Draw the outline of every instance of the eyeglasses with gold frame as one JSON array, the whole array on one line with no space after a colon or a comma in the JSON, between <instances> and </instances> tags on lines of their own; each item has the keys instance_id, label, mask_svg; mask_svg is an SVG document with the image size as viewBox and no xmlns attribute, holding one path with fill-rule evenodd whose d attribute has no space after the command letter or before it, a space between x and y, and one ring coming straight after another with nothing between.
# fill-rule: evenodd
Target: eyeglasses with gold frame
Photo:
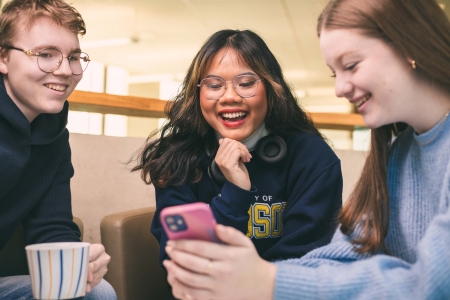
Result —
<instances>
[{"instance_id":1,"label":"eyeglasses with gold frame","mask_svg":"<svg viewBox=\"0 0 450 300\"><path fill-rule=\"evenodd\" d=\"M64 58L67 58L73 75L81 75L86 69L90 61L89 55L83 52L78 52L74 53L69 56L63 56L63 53L59 49L53 48L45 48L41 50L36 52L33 50L26 50L16 47L12 46L8 46L7 48L20 51L24 53L28 56L37 56L37 63L40 70L46 73L52 73L60 67L62 63Z\"/></svg>"}]
</instances>

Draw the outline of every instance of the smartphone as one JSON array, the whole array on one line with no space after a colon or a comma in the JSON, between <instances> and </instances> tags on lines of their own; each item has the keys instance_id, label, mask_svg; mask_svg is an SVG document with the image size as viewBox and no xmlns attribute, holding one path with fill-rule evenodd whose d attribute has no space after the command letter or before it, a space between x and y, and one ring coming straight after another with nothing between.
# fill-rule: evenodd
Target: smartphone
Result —
<instances>
[{"instance_id":1,"label":"smartphone","mask_svg":"<svg viewBox=\"0 0 450 300\"><path fill-rule=\"evenodd\" d=\"M175 240L180 239L195 239L220 243L220 242L215 233L216 221L210 207L206 203L200 202L185 204L163 208L160 214L160 220L169 239Z\"/></svg>"}]
</instances>

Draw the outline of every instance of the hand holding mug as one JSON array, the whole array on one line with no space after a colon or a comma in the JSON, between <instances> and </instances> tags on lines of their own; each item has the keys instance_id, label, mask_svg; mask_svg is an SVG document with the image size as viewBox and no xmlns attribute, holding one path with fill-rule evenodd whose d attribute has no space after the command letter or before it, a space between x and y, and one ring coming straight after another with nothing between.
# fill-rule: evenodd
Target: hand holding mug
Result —
<instances>
[{"instance_id":1,"label":"hand holding mug","mask_svg":"<svg viewBox=\"0 0 450 300\"><path fill-rule=\"evenodd\" d=\"M110 257L105 251L105 247L101 244L93 244L90 246L89 259L89 264L88 271L86 292L90 292L96 285L98 285L106 273L107 271L107 265L110 261Z\"/></svg>"}]
</instances>

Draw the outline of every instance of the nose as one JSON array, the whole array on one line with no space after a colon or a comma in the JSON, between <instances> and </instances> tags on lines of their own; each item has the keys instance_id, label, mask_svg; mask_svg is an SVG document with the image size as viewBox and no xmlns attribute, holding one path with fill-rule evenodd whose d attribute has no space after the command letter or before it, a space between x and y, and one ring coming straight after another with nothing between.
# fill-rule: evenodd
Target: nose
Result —
<instances>
[{"instance_id":1,"label":"nose","mask_svg":"<svg viewBox=\"0 0 450 300\"><path fill-rule=\"evenodd\" d=\"M226 87L224 95L219 99L219 102L224 103L237 103L242 101L242 98L235 90L232 82L228 81L227 83L226 81Z\"/></svg>"},{"instance_id":2,"label":"nose","mask_svg":"<svg viewBox=\"0 0 450 300\"><path fill-rule=\"evenodd\" d=\"M69 61L66 57L63 57L62 62L61 60L59 67L52 73L56 76L65 76L65 77L73 75L72 74L72 72L71 67Z\"/></svg>"},{"instance_id":3,"label":"nose","mask_svg":"<svg viewBox=\"0 0 450 300\"><path fill-rule=\"evenodd\" d=\"M335 88L335 93L338 98L344 97L348 99L351 99L353 91L353 85L345 78L341 78L337 76L336 75Z\"/></svg>"}]
</instances>

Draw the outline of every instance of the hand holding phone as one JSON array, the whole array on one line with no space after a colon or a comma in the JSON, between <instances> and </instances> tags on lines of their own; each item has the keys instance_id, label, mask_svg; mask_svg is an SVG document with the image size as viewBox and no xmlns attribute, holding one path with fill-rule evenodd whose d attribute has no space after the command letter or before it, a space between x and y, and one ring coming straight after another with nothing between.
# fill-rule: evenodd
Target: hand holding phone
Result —
<instances>
[{"instance_id":1,"label":"hand holding phone","mask_svg":"<svg viewBox=\"0 0 450 300\"><path fill-rule=\"evenodd\" d=\"M209 206L202 202L193 203L163 208L160 214L160 221L169 239L175 240L180 239L194 239L215 242L219 243L220 242L215 233L216 220Z\"/></svg>"}]
</instances>

